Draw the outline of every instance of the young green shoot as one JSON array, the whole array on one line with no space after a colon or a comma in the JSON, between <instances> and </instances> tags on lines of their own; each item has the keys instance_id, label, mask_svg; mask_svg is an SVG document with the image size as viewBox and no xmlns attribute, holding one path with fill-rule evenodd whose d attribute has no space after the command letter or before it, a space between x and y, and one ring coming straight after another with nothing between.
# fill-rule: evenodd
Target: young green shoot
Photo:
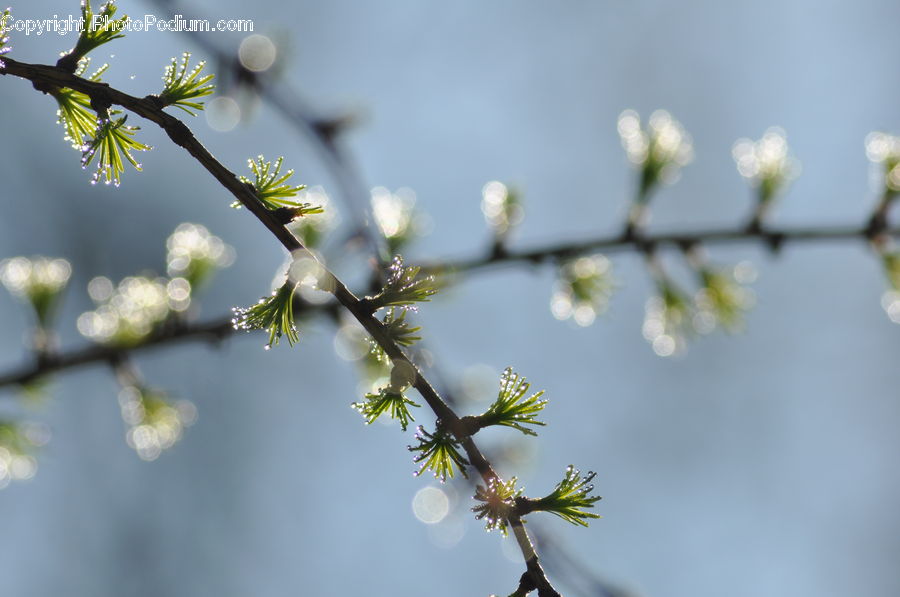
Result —
<instances>
[{"instance_id":1,"label":"young green shoot","mask_svg":"<svg viewBox=\"0 0 900 597\"><path fill-rule=\"evenodd\" d=\"M497 399L486 412L477 418L479 428L495 425L508 426L516 429L527 435L536 436L536 431L523 425L545 426L545 422L535 419L549 401L540 399L545 391L540 391L523 400L530 387L525 378L513 372L512 367L507 367L500 378L500 387Z\"/></svg>"},{"instance_id":2,"label":"young green shoot","mask_svg":"<svg viewBox=\"0 0 900 597\"><path fill-rule=\"evenodd\" d=\"M265 161L264 156L260 155L255 159L248 159L248 165L255 176L253 181L246 177L240 177L241 181L252 186L255 193L260 202L268 209L273 211L283 209L291 211L289 221L295 218L311 214L318 214L323 212L323 208L316 205L290 200L301 191L305 189L305 185L293 186L285 182L294 174L293 168L281 175L281 169L284 157L279 157L274 164L270 161ZM233 203L231 207L240 207L239 203Z\"/></svg>"},{"instance_id":3,"label":"young green shoot","mask_svg":"<svg viewBox=\"0 0 900 597\"><path fill-rule=\"evenodd\" d=\"M404 267L402 256L396 255L393 260L388 270L388 278L386 284L380 293L366 299L372 306L373 311L386 307L393 306L410 307L419 302L427 302L437 291L435 284L435 280L433 276L418 277L421 268L414 266Z\"/></svg>"},{"instance_id":4,"label":"young green shoot","mask_svg":"<svg viewBox=\"0 0 900 597\"><path fill-rule=\"evenodd\" d=\"M207 62L201 60L192 70L188 71L188 63L191 55L188 51L182 54L180 65L177 59L173 57L170 64L165 69L163 78L164 88L158 97L164 106L174 106L183 110L192 116L197 116L192 110L204 110L204 103L193 100L210 95L214 92L215 86L209 83L214 77L213 73L202 76L199 75Z\"/></svg>"},{"instance_id":5,"label":"young green shoot","mask_svg":"<svg viewBox=\"0 0 900 597\"><path fill-rule=\"evenodd\" d=\"M454 478L454 465L463 476L467 478L466 466L469 464L459 451L459 444L453 437L451 433L438 424L436 431L432 434L425 430L421 425L417 428L416 437L419 442L418 446L407 446L410 451L420 453L413 459L416 464L422 463L414 475L419 476L427 470L432 471L435 478L439 479L442 483L446 481L447 477Z\"/></svg>"},{"instance_id":6,"label":"young green shoot","mask_svg":"<svg viewBox=\"0 0 900 597\"><path fill-rule=\"evenodd\" d=\"M421 328L419 327L412 327L405 319L407 311L403 309L396 309L392 306L387 312L382 322L388 335L393 342L401 346L408 347L421 340L421 336L415 335ZM388 358L382 347L372 339L370 339L373 356L380 361L386 362ZM395 314L399 311L399 315Z\"/></svg>"},{"instance_id":7,"label":"young green shoot","mask_svg":"<svg viewBox=\"0 0 900 597\"><path fill-rule=\"evenodd\" d=\"M299 333L294 323L293 308L293 297L297 284L288 279L281 287L272 292L270 296L261 298L257 303L249 307L232 309L235 315L231 322L235 330L265 330L269 332L269 340L266 346L266 350L277 344L282 336L286 336L291 347L299 340Z\"/></svg>"},{"instance_id":8,"label":"young green shoot","mask_svg":"<svg viewBox=\"0 0 900 597\"><path fill-rule=\"evenodd\" d=\"M492 479L486 487L478 485L473 499L483 503L477 505L472 508L477 520L485 520L487 532L497 530L507 537L508 518L514 512L516 500L521 496L523 489L515 487L517 480L515 476L505 483L496 478Z\"/></svg>"},{"instance_id":9,"label":"young green shoot","mask_svg":"<svg viewBox=\"0 0 900 597\"><path fill-rule=\"evenodd\" d=\"M0 57L9 52L12 48L8 45L9 39L8 33L11 29L11 17L10 8L5 8L0 14ZM0 68L6 65L4 63L0 58Z\"/></svg>"},{"instance_id":10,"label":"young green shoot","mask_svg":"<svg viewBox=\"0 0 900 597\"><path fill-rule=\"evenodd\" d=\"M142 144L133 138L139 127L125 125L127 115L117 120L113 120L109 117L99 119L94 137L84 145L82 157L82 168L87 168L98 154L97 168L91 180L91 184L95 184L103 177L105 184L113 183L118 187L121 183L121 176L124 171L124 157L136 170L141 171L142 167L131 154L135 151L146 151L151 149L149 145ZM118 111L110 111L111 116Z\"/></svg>"},{"instance_id":11,"label":"young green shoot","mask_svg":"<svg viewBox=\"0 0 900 597\"><path fill-rule=\"evenodd\" d=\"M59 88L52 93L58 104L58 123L63 125L65 132L64 139L70 142L73 148L82 151L93 136L97 129L97 117L91 107L90 98L85 94L69 88ZM109 68L109 64L104 64L87 78L93 82L100 82L104 72ZM89 66L90 58L86 57L79 62L74 74L78 76L83 76Z\"/></svg>"},{"instance_id":12,"label":"young green shoot","mask_svg":"<svg viewBox=\"0 0 900 597\"><path fill-rule=\"evenodd\" d=\"M554 514L575 525L588 526L587 520L601 518L598 514L586 511L585 508L592 508L596 502L603 498L599 496L590 496L589 494L594 488L591 482L595 476L595 472L589 472L584 477L580 477L580 472L569 464L564 478L548 496L538 499L529 499L525 500L523 509L527 511L522 514L534 511L544 511Z\"/></svg>"},{"instance_id":13,"label":"young green shoot","mask_svg":"<svg viewBox=\"0 0 900 597\"><path fill-rule=\"evenodd\" d=\"M366 420L366 424L371 424L382 414L387 413L393 419L397 419L400 423L401 429L405 431L410 421L415 421L409 407L420 407L420 405L407 398L402 392L392 387L386 387L375 393L366 394L364 402L351 403L352 407L361 413Z\"/></svg>"},{"instance_id":14,"label":"young green shoot","mask_svg":"<svg viewBox=\"0 0 900 597\"><path fill-rule=\"evenodd\" d=\"M104 3L96 14L92 9L90 0L82 0L81 5L82 22L83 26L75 46L56 64L60 67L72 71L83 57L96 48L115 39L125 37L123 32L128 20L127 14L119 18L113 18L117 10L115 0Z\"/></svg>"}]
</instances>

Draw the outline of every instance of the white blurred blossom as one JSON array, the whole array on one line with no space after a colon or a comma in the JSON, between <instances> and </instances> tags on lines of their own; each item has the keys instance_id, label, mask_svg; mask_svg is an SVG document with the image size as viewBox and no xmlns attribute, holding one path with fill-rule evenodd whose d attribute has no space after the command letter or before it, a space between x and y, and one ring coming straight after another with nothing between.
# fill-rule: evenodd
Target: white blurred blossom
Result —
<instances>
[{"instance_id":1,"label":"white blurred blossom","mask_svg":"<svg viewBox=\"0 0 900 597\"><path fill-rule=\"evenodd\" d=\"M205 226L189 223L181 223L168 238L166 242L167 250L167 274L174 278L184 278L194 289L203 283L216 269L229 266L234 260L234 250L223 242L220 238L210 233Z\"/></svg>"},{"instance_id":2,"label":"white blurred blossom","mask_svg":"<svg viewBox=\"0 0 900 597\"><path fill-rule=\"evenodd\" d=\"M558 279L551 300L551 311L556 318L561 320L572 319L580 326L587 326L594 322L597 315L606 312L615 284L612 274L611 262L603 255L581 257L567 263L560 267Z\"/></svg>"},{"instance_id":3,"label":"white blurred blossom","mask_svg":"<svg viewBox=\"0 0 900 597\"><path fill-rule=\"evenodd\" d=\"M756 141L744 138L738 140L731 151L739 173L750 181L753 186L759 189L760 202L768 202L784 190L791 181L799 175L801 164L790 154L785 132L781 128L772 127L765 132L762 138Z\"/></svg>"},{"instance_id":4,"label":"white blurred blossom","mask_svg":"<svg viewBox=\"0 0 900 597\"><path fill-rule=\"evenodd\" d=\"M80 315L77 320L77 326L80 333L93 341L107 344L126 345L140 341L145 337L174 310L182 310L187 307L184 298L184 288L164 278L152 278L141 276L126 277L115 287L107 277L96 277L89 283L88 290L97 307Z\"/></svg>"},{"instance_id":5,"label":"white blurred blossom","mask_svg":"<svg viewBox=\"0 0 900 597\"><path fill-rule=\"evenodd\" d=\"M182 436L185 428L193 424L196 419L196 408L191 402L184 400L171 402L161 393L131 386L127 386L120 391L119 398L120 407L123 419L129 427L126 433L126 440L129 446L136 451L141 459L150 461L156 459L165 450L173 446Z\"/></svg>"},{"instance_id":6,"label":"white blurred blossom","mask_svg":"<svg viewBox=\"0 0 900 597\"><path fill-rule=\"evenodd\" d=\"M510 191L507 186L498 181L490 181L483 186L482 193L481 209L488 224L494 231L497 237L505 237L513 227L521 223L524 218L524 212L517 193Z\"/></svg>"},{"instance_id":7,"label":"white blurred blossom","mask_svg":"<svg viewBox=\"0 0 900 597\"><path fill-rule=\"evenodd\" d=\"M10 293L33 306L38 321L42 326L47 324L59 295L68 283L71 275L71 266L67 260L42 257L15 257L0 261L0 281Z\"/></svg>"},{"instance_id":8,"label":"white blurred blossom","mask_svg":"<svg viewBox=\"0 0 900 597\"><path fill-rule=\"evenodd\" d=\"M866 136L865 144L867 157L877 168L876 172L879 185L884 187L888 191L892 193L900 192L900 137L881 132L873 132Z\"/></svg>"},{"instance_id":9,"label":"white blurred blossom","mask_svg":"<svg viewBox=\"0 0 900 597\"><path fill-rule=\"evenodd\" d=\"M682 168L693 160L693 150L691 138L680 123L664 110L657 110L651 114L646 128L642 127L639 115L633 110L625 110L619 116L617 128L629 161L641 171L640 197L645 199L657 184L670 184L676 181Z\"/></svg>"}]
</instances>

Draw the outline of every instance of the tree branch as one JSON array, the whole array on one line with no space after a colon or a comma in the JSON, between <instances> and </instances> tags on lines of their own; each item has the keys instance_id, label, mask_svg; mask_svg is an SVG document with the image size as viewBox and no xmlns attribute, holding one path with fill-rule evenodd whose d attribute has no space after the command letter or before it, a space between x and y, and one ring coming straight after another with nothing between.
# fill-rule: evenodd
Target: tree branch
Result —
<instances>
[{"instance_id":1,"label":"tree branch","mask_svg":"<svg viewBox=\"0 0 900 597\"><path fill-rule=\"evenodd\" d=\"M252 186L243 183L205 148L182 121L166 113L150 97L138 98L117 90L104 83L88 81L56 67L24 63L4 57L5 66L0 69L0 74L11 74L31 81L35 88L46 93L55 88L66 87L86 94L99 106L118 105L160 126L175 144L184 148L227 190L270 231L286 250L292 253L302 251L315 258L287 228L276 220L257 198ZM380 346L396 366L401 364L413 373L413 385L439 419L457 436L470 462L487 484L501 479L476 445L472 438L460 431L459 417L441 398L421 372L406 356L365 303L354 295L345 284L322 265L322 271L328 278L326 286L343 307L347 309ZM543 572L529 537L518 516L514 515L509 518L527 565L527 569L541 597L559 595Z\"/></svg>"},{"instance_id":2,"label":"tree branch","mask_svg":"<svg viewBox=\"0 0 900 597\"><path fill-rule=\"evenodd\" d=\"M869 225L854 226L835 226L779 228L717 228L687 232L666 232L641 235L617 235L564 243L544 245L528 249L510 250L505 248L499 251L493 248L482 255L463 259L442 261L423 264L422 270L430 273L453 272L467 272L518 263L535 264L563 261L586 254L600 251L609 252L639 251L645 253L661 246L670 246L682 249L702 244L725 244L758 243L776 253L786 245L827 241L871 241L874 236L900 237L900 227L885 228L874 233Z\"/></svg>"}]
</instances>

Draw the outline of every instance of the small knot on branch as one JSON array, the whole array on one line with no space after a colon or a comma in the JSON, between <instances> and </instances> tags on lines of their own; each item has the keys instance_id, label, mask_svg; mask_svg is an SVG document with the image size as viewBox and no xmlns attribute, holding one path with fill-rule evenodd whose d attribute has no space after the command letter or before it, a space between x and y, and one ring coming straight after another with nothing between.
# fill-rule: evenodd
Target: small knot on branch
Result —
<instances>
[{"instance_id":1,"label":"small knot on branch","mask_svg":"<svg viewBox=\"0 0 900 597\"><path fill-rule=\"evenodd\" d=\"M761 234L767 246L773 255L778 255L783 247L786 237L785 233L779 232L770 232Z\"/></svg>"}]
</instances>

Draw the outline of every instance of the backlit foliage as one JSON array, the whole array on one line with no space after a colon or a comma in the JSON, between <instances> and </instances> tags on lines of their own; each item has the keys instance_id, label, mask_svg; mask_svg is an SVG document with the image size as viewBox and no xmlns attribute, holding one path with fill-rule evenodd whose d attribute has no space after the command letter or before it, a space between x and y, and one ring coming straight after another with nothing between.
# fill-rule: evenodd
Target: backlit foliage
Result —
<instances>
[{"instance_id":1,"label":"backlit foliage","mask_svg":"<svg viewBox=\"0 0 900 597\"><path fill-rule=\"evenodd\" d=\"M380 293L368 299L375 309L392 306L411 307L419 302L427 302L437 291L434 276L419 277L420 268L415 266L404 266L402 256L396 255L393 260L388 270L388 277L385 285Z\"/></svg>"},{"instance_id":2,"label":"backlit foliage","mask_svg":"<svg viewBox=\"0 0 900 597\"><path fill-rule=\"evenodd\" d=\"M267 350L278 343L281 337L285 336L291 346L299 341L299 333L295 325L293 311L293 298L297 283L289 279L281 286L272 292L270 296L261 298L257 303L249 307L233 309L234 315L232 323L236 330L264 330L269 332L269 340L265 347Z\"/></svg>"},{"instance_id":3,"label":"backlit foliage","mask_svg":"<svg viewBox=\"0 0 900 597\"><path fill-rule=\"evenodd\" d=\"M321 206L295 201L291 199L307 187L303 185L293 186L286 182L293 176L294 170L288 170L282 175L281 170L284 157L279 157L274 164L270 161L265 161L264 156L260 155L255 159L249 159L248 164L254 176L253 181L245 177L241 177L242 181L252 186L258 199L267 209L274 210L285 208L292 211L291 219L311 214L317 214L323 211ZM239 203L232 206L238 207Z\"/></svg>"},{"instance_id":4,"label":"backlit foliage","mask_svg":"<svg viewBox=\"0 0 900 597\"><path fill-rule=\"evenodd\" d=\"M399 421L402 430L405 431L410 421L415 421L408 407L419 407L420 405L407 398L403 392L391 387L383 388L378 392L366 394L364 402L354 402L351 406L362 414L368 424L373 423L380 415L387 413L391 418Z\"/></svg>"},{"instance_id":5,"label":"backlit foliage","mask_svg":"<svg viewBox=\"0 0 900 597\"><path fill-rule=\"evenodd\" d=\"M9 44L9 32L11 28L11 13L10 8L5 8L0 14L0 68L4 67L4 62L2 60L2 56L10 51L12 48Z\"/></svg>"},{"instance_id":6,"label":"backlit foliage","mask_svg":"<svg viewBox=\"0 0 900 597\"><path fill-rule=\"evenodd\" d=\"M114 0L109 1L101 5L99 11L95 13L92 8L90 0L81 0L82 28L75 46L68 54L75 58L75 64L87 54L98 47L115 39L124 37L124 30L128 17L124 15L118 18L114 18L117 11L117 7Z\"/></svg>"},{"instance_id":7,"label":"backlit foliage","mask_svg":"<svg viewBox=\"0 0 900 597\"><path fill-rule=\"evenodd\" d=\"M454 468L460 472L464 477L468 477L466 467L469 463L461 454L459 444L449 431L439 425L434 434L428 432L422 426L418 426L415 438L419 443L414 446L408 446L408 450L419 453L414 459L415 464L420 464L419 469L414 473L418 476L427 471L431 471L436 478L443 482L454 476Z\"/></svg>"},{"instance_id":8,"label":"backlit foliage","mask_svg":"<svg viewBox=\"0 0 900 597\"><path fill-rule=\"evenodd\" d=\"M65 132L64 139L70 142L73 148L83 152L97 130L97 117L91 108L90 99L87 95L69 88L59 88L52 93L58 104L58 123L63 125ZM80 60L74 74L78 76L83 76L90 64L90 57L85 57ZM108 68L109 64L104 64L86 79L93 82L101 82L101 78Z\"/></svg>"},{"instance_id":9,"label":"backlit foliage","mask_svg":"<svg viewBox=\"0 0 900 597\"><path fill-rule=\"evenodd\" d=\"M580 472L570 465L566 469L564 480L560 481L552 492L543 498L528 501L529 510L550 512L573 524L588 527L588 519L601 518L598 514L586 511L586 508L592 508L602 497L589 495L594 488L591 482L595 476L595 472L590 472L582 478Z\"/></svg>"},{"instance_id":10,"label":"backlit foliage","mask_svg":"<svg viewBox=\"0 0 900 597\"><path fill-rule=\"evenodd\" d=\"M729 271L692 258L691 251L707 240L673 237L651 240L642 227L650 197L664 185L674 183L693 156L691 137L667 111L654 111L645 126L636 112L628 109L620 114L617 128L628 158L639 173L628 226L620 237L543 252L521 253L515 259L537 263L553 262L559 269L551 307L554 315L586 326L607 308L614 286L609 258L590 252L613 245L639 250L646 259L657 293L648 302L642 332L660 357L679 353L694 331L741 329L752 297L736 269ZM457 472L467 476L466 450L488 483L475 488L475 517L505 535L511 520L539 511L549 512L582 527L599 515L591 511L600 497L592 496L594 472L582 476L572 465L549 495L534 500L525 497L514 476L504 483L477 454L471 436L487 426L507 426L533 437L546 402L541 391L531 394L527 380L507 368L501 377L498 397L481 416L437 420L433 434L418 426L415 446L409 446L420 474L430 470L442 483ZM114 347L133 347L164 340L161 330L187 329L193 294L215 270L232 262L231 249L202 226L184 223L167 239L167 278L148 274L129 276L117 284L104 277L94 277L87 289L97 308L78 317L77 328L87 339ZM436 280L395 256L386 272L374 271L372 288L377 289L378 274L387 273L383 288L361 301L351 292L334 292L343 304L382 344L360 332L366 366L381 377L379 386L353 405L369 425L386 413L405 431L414 418L409 407L420 407L405 395L414 385L438 414L447 407L406 357L396 354L421 340L420 329L406 320L407 312L436 293ZM82 152L82 167L97 166L92 181L119 185L127 162L140 171L134 153L151 149L134 138L137 127L127 125L123 111L102 104L110 98L64 88L45 90L56 98L67 141ZM262 155L247 161L254 178L240 177L266 209L276 213L267 215L292 230L310 248L320 246L333 221L324 210L328 195L289 182L294 170L282 172L283 158L266 162ZM268 349L284 335L292 346L300 338L294 319L295 303L312 304L304 290L334 291L336 278L315 259L294 254L285 282L253 306L234 309L233 328L268 331ZM125 383L118 399L127 428L126 440L142 459L152 460L176 443L196 416L194 406L137 383ZM740 139L731 151L741 175L757 189L759 205L764 206L783 193L800 168L789 151L784 131L772 128L758 141ZM49 327L72 270L66 261L18 257L0 262L0 280L12 293L31 306L40 327ZM393 255L406 246L419 229L414 193L406 188L392 192L380 186L372 191L373 222ZM519 195L495 180L483 187L481 208L495 240L481 266L512 259L507 237L524 216ZM126 16L115 20L116 4L107 1L95 14L88 0L82 1L82 14L87 25L72 50L60 59L59 68L82 77L89 66L88 52L121 36ZM203 74L204 62L189 69L189 53L165 67L164 86L154 105L175 106L192 115L204 108L201 99L213 93L212 74ZM30 450L39 443L20 423L0 422L0 485L33 475L36 465ZM866 139L866 153L877 169L884 210L900 190L900 140L890 134L875 132ZM885 233L883 225L866 236L876 247L891 289L885 308L893 321L900 321L900 256L874 236ZM698 279L685 291L661 269L655 254L661 244L677 245ZM0 14L0 57L8 52L8 9ZM749 225L734 237L762 236L760 226ZM382 320L383 336L370 318L385 308ZM108 66L102 66L87 80L98 83ZM336 304L330 295L318 304L325 311ZM37 386L41 373L23 382ZM779 243L774 236L766 239L774 250ZM114 367L118 353L106 357Z\"/></svg>"},{"instance_id":11,"label":"backlit foliage","mask_svg":"<svg viewBox=\"0 0 900 597\"><path fill-rule=\"evenodd\" d=\"M524 425L542 426L546 424L536 419L549 401L540 399L545 391L539 391L526 398L530 385L524 378L513 372L512 367L507 367L501 376L498 397L485 413L478 417L480 428L495 425L511 427L518 430L527 435L536 436L537 434L533 429Z\"/></svg>"},{"instance_id":12,"label":"backlit foliage","mask_svg":"<svg viewBox=\"0 0 900 597\"><path fill-rule=\"evenodd\" d=\"M411 346L422 339L417 334L421 328L419 327L412 327L410 323L406 321L407 310L400 308L391 307L386 312L382 322L385 328L386 333L395 344L406 347ZM371 350L374 354L373 356L380 361L386 362L388 358L384 350L374 339L369 339L372 345Z\"/></svg>"},{"instance_id":13,"label":"backlit foliage","mask_svg":"<svg viewBox=\"0 0 900 597\"><path fill-rule=\"evenodd\" d=\"M158 96L163 104L167 106L171 105L179 108L191 115L197 115L191 110L204 110L204 103L195 100L213 94L215 86L209 83L214 77L213 73L202 76L200 74L206 63L202 60L192 70L188 71L188 64L191 54L185 51L182 55L180 63L173 57L170 64L166 67L163 77L164 89Z\"/></svg>"},{"instance_id":14,"label":"backlit foliage","mask_svg":"<svg viewBox=\"0 0 900 597\"><path fill-rule=\"evenodd\" d=\"M133 136L141 127L126 125L127 115L115 120L108 118L99 118L92 138L83 146L82 167L87 168L97 158L96 168L90 183L95 184L102 178L106 184L114 183L118 187L121 183L121 176L125 169L124 163L126 159L136 170L141 171L142 167L133 156L133 152L150 150L151 147L137 141ZM119 112L112 110L110 116Z\"/></svg>"},{"instance_id":15,"label":"backlit foliage","mask_svg":"<svg viewBox=\"0 0 900 597\"><path fill-rule=\"evenodd\" d=\"M509 516L514 512L516 498L520 497L523 492L523 488L516 488L517 478L512 476L508 481L503 482L494 477L486 486L477 485L474 499L482 503L471 508L475 515L476 519L485 521L485 527L487 531L497 530L505 536L507 535L508 521Z\"/></svg>"}]
</instances>

